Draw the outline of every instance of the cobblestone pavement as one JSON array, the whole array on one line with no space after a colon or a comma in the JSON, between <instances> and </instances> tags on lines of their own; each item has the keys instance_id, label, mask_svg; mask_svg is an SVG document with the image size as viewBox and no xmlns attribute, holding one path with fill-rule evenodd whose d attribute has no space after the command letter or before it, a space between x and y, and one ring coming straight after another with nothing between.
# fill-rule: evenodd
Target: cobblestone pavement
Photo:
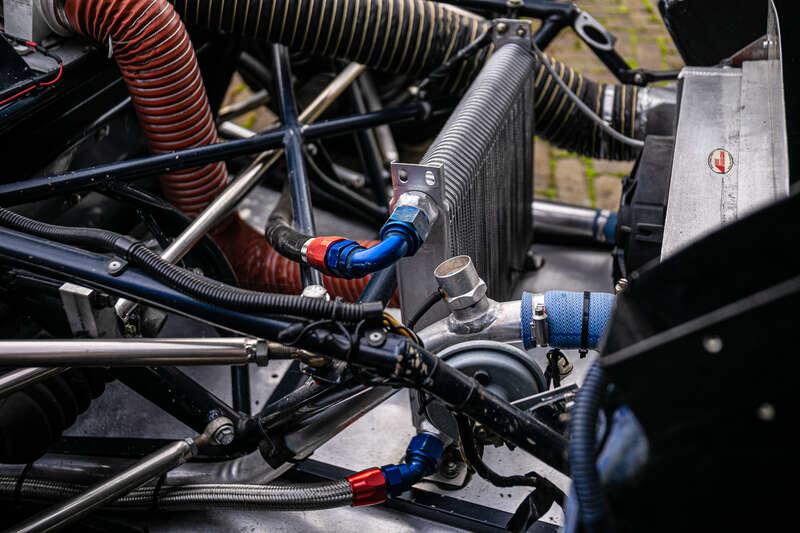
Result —
<instances>
[{"instance_id":1,"label":"cobblestone pavement","mask_svg":"<svg viewBox=\"0 0 800 533\"><path fill-rule=\"evenodd\" d=\"M535 146L535 196L576 204L613 209L618 208L622 178L630 172L634 163L594 160L552 147L537 138ZM668 69L680 68L682 62L664 26L656 6L657 0L577 0L576 4L596 18L618 38L616 48L633 68ZM566 30L548 47L547 52L576 70L597 81L614 82L614 78L574 32Z\"/></svg>"}]
</instances>

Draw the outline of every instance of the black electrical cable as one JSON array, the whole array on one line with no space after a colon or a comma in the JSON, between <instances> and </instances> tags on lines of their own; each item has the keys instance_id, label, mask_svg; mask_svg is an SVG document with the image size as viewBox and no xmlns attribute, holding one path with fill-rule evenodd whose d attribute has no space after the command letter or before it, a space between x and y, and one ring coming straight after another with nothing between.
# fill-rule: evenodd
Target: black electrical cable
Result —
<instances>
[{"instance_id":1,"label":"black electrical cable","mask_svg":"<svg viewBox=\"0 0 800 533\"><path fill-rule=\"evenodd\" d=\"M39 88L54 85L60 81L63 75L63 61L61 57L51 52L37 42L18 38L10 35L4 32L0 32L1 36L9 41L26 46L38 52L55 61L57 66L54 73L50 72L38 75L32 78L26 83L14 88L16 92L6 97L0 94L0 107L5 105Z\"/></svg>"},{"instance_id":2,"label":"black electrical cable","mask_svg":"<svg viewBox=\"0 0 800 533\"><path fill-rule=\"evenodd\" d=\"M430 294L417 310L413 314L410 320L408 320L406 324L409 329L414 330L416 325L423 316L436 304L443 299L443 295L441 291L437 291Z\"/></svg>"},{"instance_id":3,"label":"black electrical cable","mask_svg":"<svg viewBox=\"0 0 800 533\"><path fill-rule=\"evenodd\" d=\"M438 85L447 78L451 70L463 61L470 58L483 48L487 46L491 43L491 36L494 26L490 24L487 25L479 36L467 45L459 50L447 61L435 69L422 80L417 86L418 90L418 94L421 98L425 98L425 89L431 84Z\"/></svg>"},{"instance_id":4,"label":"black electrical cable","mask_svg":"<svg viewBox=\"0 0 800 533\"><path fill-rule=\"evenodd\" d=\"M627 136L601 117L575 92L555 69L554 65L561 65L564 74L563 65L553 59L546 56L532 40L531 53L537 61L546 71L561 91L563 100L564 96L570 100L577 109L608 137L634 150L641 150L645 144L642 140ZM570 78L576 78L570 68ZM629 126L633 131L633 120ZM628 105L633 106L634 101Z\"/></svg>"},{"instance_id":5,"label":"black electrical cable","mask_svg":"<svg viewBox=\"0 0 800 533\"><path fill-rule=\"evenodd\" d=\"M319 164L314 156L306 148L305 150L307 163L312 171L312 182L315 182L323 191L348 202L353 211L353 214L368 221L379 225L383 224L388 216L387 209L360 195L349 188L333 179Z\"/></svg>"},{"instance_id":6,"label":"black electrical cable","mask_svg":"<svg viewBox=\"0 0 800 533\"><path fill-rule=\"evenodd\" d=\"M464 414L456 414L455 416L465 458L467 462L478 474L482 478L490 482L494 486L503 488L521 486L538 486L540 479L538 476L528 475L519 475L505 476L498 473L491 469L482 459L479 453L472 426L470 421Z\"/></svg>"},{"instance_id":7,"label":"black electrical cable","mask_svg":"<svg viewBox=\"0 0 800 533\"><path fill-rule=\"evenodd\" d=\"M233 287L199 275L176 266L166 261L142 244L122 235L102 229L78 228L51 225L33 220L0 207L0 225L13 229L66 244L112 252L130 261L173 288L200 300L222 307L247 312L280 314L317 319L328 319L354 323L364 320L377 321L383 318L383 304L379 302L352 304L298 296L258 292Z\"/></svg>"}]
</instances>

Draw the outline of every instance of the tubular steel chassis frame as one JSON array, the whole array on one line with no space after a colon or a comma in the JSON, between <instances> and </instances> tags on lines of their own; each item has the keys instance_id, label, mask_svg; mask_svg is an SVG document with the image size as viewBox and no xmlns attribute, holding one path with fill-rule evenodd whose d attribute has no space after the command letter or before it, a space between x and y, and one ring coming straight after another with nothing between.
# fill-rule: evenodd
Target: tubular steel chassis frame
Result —
<instances>
[{"instance_id":1,"label":"tubular steel chassis frame","mask_svg":"<svg viewBox=\"0 0 800 533\"><path fill-rule=\"evenodd\" d=\"M303 151L304 143L349 133L360 133L380 125L426 119L451 111L451 103L418 101L408 105L346 116L306 125L299 122L288 51L283 45L271 45L271 55L275 77L275 88L282 126L258 134L250 138L105 164L52 176L0 184L0 205L13 206L76 192L112 190L138 179L280 148L284 148L296 229L313 236L314 220ZM0 258L19 268L52 274L75 283L82 283L166 308L163 302L170 302L169 310L234 331L244 332L272 339L291 322L216 308L173 290L129 267L113 273L108 269L109 257L55 244L45 240L0 228ZM203 432L212 412L228 417L239 426L253 421L250 411L250 385L247 367L232 367L232 407L175 367L114 369L115 378L196 431ZM624 83L642 84L676 77L677 73L633 70L613 48L614 36L574 5L541 0L469 0L461 1L443 0L467 8L542 20L542 25L532 38L542 50L565 28L570 25L617 78ZM410 512L438 522L475 531L499 531L509 529L514 515L453 498L415 489L408 495L392 498L384 505L402 512ZM93 437L64 437L50 449L58 453L141 458L169 441L156 439ZM245 435L222 453L212 447L200 449L205 459L224 460L252 451L257 442ZM349 474L341 468L306 459L297 467L298 475L332 479ZM391 293L397 280L389 269L375 275L361 298ZM269 405L293 391L297 385L288 371L265 405ZM358 139L369 175L382 165L362 136ZM303 285L321 284L321 275L305 265L301 269ZM579 24L590 24L608 40L608 47L588 37ZM533 531L555 531L556 527L537 522ZM321 394L341 390L329 386Z\"/></svg>"}]
</instances>

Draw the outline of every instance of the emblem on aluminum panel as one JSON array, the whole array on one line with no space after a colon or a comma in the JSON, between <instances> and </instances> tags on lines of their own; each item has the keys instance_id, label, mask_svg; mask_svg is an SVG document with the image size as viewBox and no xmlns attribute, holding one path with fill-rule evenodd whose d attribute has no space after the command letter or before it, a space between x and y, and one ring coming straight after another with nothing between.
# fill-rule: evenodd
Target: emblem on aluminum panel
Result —
<instances>
[{"instance_id":1,"label":"emblem on aluminum panel","mask_svg":"<svg viewBox=\"0 0 800 533\"><path fill-rule=\"evenodd\" d=\"M720 148L711 152L708 159L708 164L712 171L718 174L727 174L732 168L734 163L732 155L725 149Z\"/></svg>"}]
</instances>

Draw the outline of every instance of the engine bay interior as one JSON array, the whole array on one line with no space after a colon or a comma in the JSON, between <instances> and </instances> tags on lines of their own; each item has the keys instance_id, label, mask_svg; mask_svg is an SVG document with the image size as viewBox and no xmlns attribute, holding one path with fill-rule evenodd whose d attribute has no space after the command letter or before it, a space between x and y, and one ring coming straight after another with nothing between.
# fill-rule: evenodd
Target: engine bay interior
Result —
<instances>
[{"instance_id":1,"label":"engine bay interior","mask_svg":"<svg viewBox=\"0 0 800 533\"><path fill-rule=\"evenodd\" d=\"M634 68L615 47L617 37L578 3L534 0L3 0L0 16L0 502L0 526L9 531L353 531L514 531L592 533L773 529L790 524L788 494L773 490L794 461L787 436L793 356L764 343L767 338L793 339L800 286L796 46L790 1L659 0L657 12L685 66L678 70ZM636 163L625 176L617 209L570 204L537 197L535 137L576 157ZM573 32L616 82L601 82L547 52L562 32Z\"/></svg>"}]
</instances>

